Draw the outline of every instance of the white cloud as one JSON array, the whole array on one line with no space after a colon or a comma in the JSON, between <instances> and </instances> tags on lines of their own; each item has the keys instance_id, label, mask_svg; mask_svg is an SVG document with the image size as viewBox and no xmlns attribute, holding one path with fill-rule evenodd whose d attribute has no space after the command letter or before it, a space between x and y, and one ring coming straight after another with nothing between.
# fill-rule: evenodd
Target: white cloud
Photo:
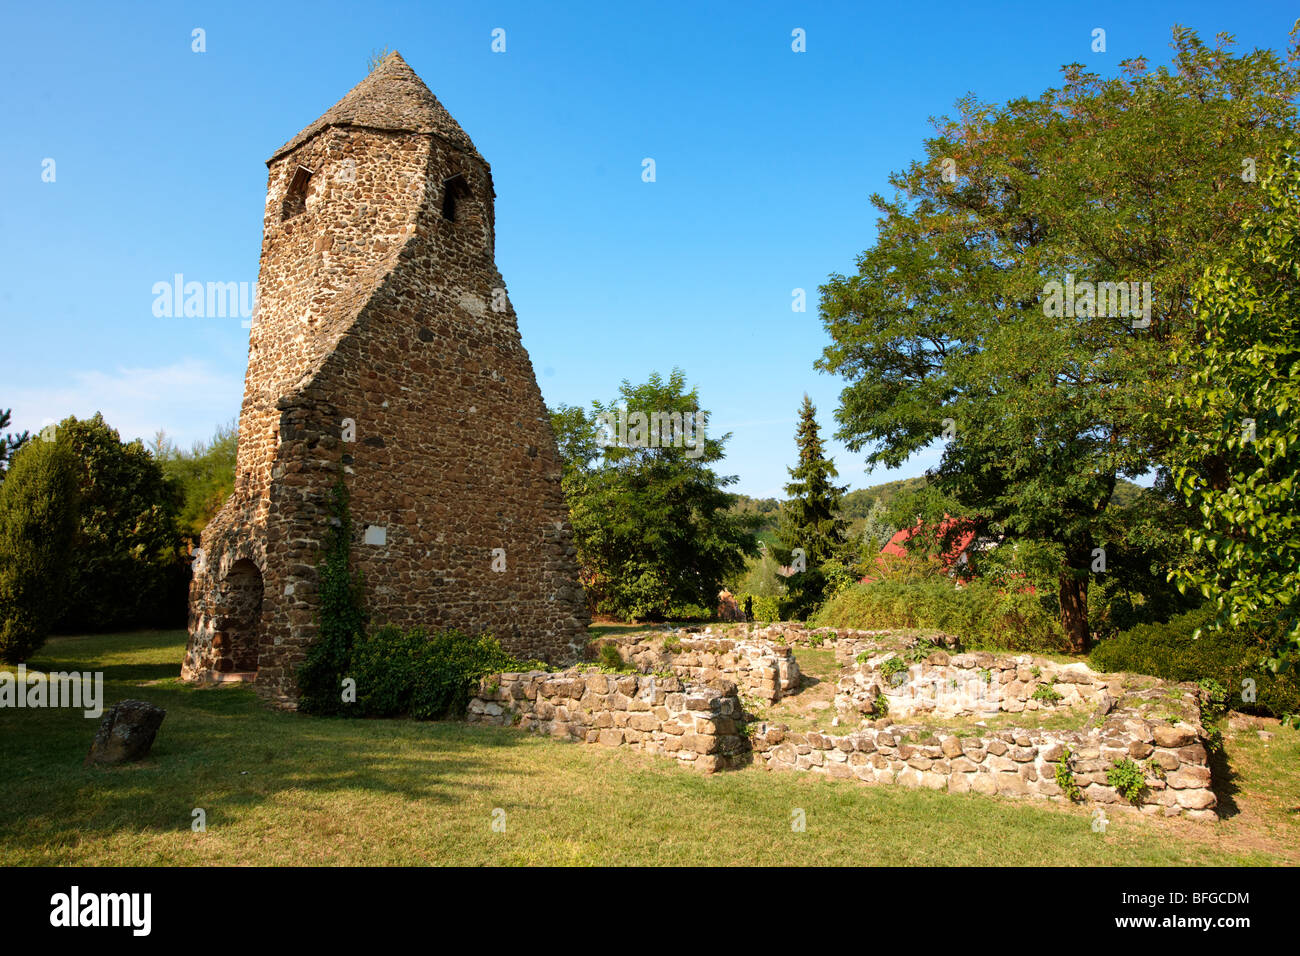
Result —
<instances>
[{"instance_id":1,"label":"white cloud","mask_svg":"<svg viewBox=\"0 0 1300 956\"><path fill-rule=\"evenodd\" d=\"M12 429L36 431L72 415L84 419L100 411L108 424L118 430L124 442L137 437L149 441L160 428L182 447L210 437L215 427L237 415L242 398L242 376L218 372L202 360L189 358L161 367L118 367L113 371L93 370L70 372L62 382L39 385L7 386L0 398L5 407L12 407Z\"/></svg>"}]
</instances>

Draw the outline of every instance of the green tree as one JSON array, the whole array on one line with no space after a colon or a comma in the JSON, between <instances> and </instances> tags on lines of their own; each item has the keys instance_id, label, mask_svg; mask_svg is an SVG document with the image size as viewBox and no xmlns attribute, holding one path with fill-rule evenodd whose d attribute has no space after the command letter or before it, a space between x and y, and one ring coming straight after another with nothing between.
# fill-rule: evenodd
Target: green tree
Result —
<instances>
[{"instance_id":1,"label":"green tree","mask_svg":"<svg viewBox=\"0 0 1300 956\"><path fill-rule=\"evenodd\" d=\"M20 433L0 433L0 482L3 482L8 466L16 452L29 440L30 436L26 430ZM0 410L0 430L9 427L11 420L11 409Z\"/></svg>"},{"instance_id":2,"label":"green tree","mask_svg":"<svg viewBox=\"0 0 1300 956\"><path fill-rule=\"evenodd\" d=\"M1104 557L1104 572L1095 575L1089 598L1091 629L1098 635L1124 631L1140 624L1162 622L1196 607L1202 599L1185 595L1169 580L1170 568L1195 560L1184 533L1199 518L1175 490L1170 476L1163 468L1152 488L1133 487L1115 495L1104 516L1104 525L1099 541Z\"/></svg>"},{"instance_id":3,"label":"green tree","mask_svg":"<svg viewBox=\"0 0 1300 956\"><path fill-rule=\"evenodd\" d=\"M77 525L77 465L67 449L53 442L37 441L28 444L14 459L7 479L0 487L0 661L23 662L44 643L64 599L72 544Z\"/></svg>"},{"instance_id":4,"label":"green tree","mask_svg":"<svg viewBox=\"0 0 1300 956\"><path fill-rule=\"evenodd\" d=\"M816 418L816 408L805 393L802 402L796 436L798 464L788 470L792 480L784 486L788 497L783 510L776 556L794 570L787 580L788 612L797 619L803 620L820 605L826 596L828 565L832 562L844 563L847 557L845 523L840 515L841 497L846 488L834 484L837 471L832 461L825 456Z\"/></svg>"},{"instance_id":5,"label":"green tree","mask_svg":"<svg viewBox=\"0 0 1300 956\"><path fill-rule=\"evenodd\" d=\"M744 568L744 554L755 552L754 529L758 519L733 512L734 496L723 490L738 479L719 475L710 466L722 459L729 434L716 438L706 436L707 412L700 408L697 389L686 390L684 373L675 369L666 382L657 372L643 386L622 382L619 397L607 405L593 401L591 413L563 405L550 413L564 467L564 482L584 585L597 611L619 617L660 620L674 613L713 609L722 580Z\"/></svg>"},{"instance_id":6,"label":"green tree","mask_svg":"<svg viewBox=\"0 0 1300 956\"><path fill-rule=\"evenodd\" d=\"M1165 459L1170 439L1147 418L1179 385L1178 365L1169 357L1198 336L1189 290L1198 275L1228 251L1237 226L1262 203L1245 161L1270 155L1294 127L1300 80L1295 29L1287 61L1266 49L1234 57L1227 35L1208 49L1190 29L1174 28L1174 64L1149 72L1141 59L1125 61L1120 78L1104 79L1076 64L1066 66L1064 87L998 106L965 98L925 144L927 157L890 178L899 193L893 200L872 197L881 214L876 244L861 255L856 276L833 275L821 291L821 318L832 340L817 366L848 379L837 414L840 437L855 451L872 445L867 465L897 466L938 439L946 441L933 483L1007 535L1050 543L1060 548L1059 592L1062 624L1073 651L1088 646L1087 588L1108 505L1120 477L1137 478ZM1137 304L1122 301L1118 284L1137 283Z\"/></svg>"},{"instance_id":7,"label":"green tree","mask_svg":"<svg viewBox=\"0 0 1300 956\"><path fill-rule=\"evenodd\" d=\"M174 625L185 620L188 572L178 553L180 540L176 521L180 490L165 477L161 466L138 440L124 444L99 413L87 421L71 417L58 424L55 441L76 461L80 499L78 531L72 556L64 606L55 628L60 630L101 631L130 627Z\"/></svg>"},{"instance_id":8,"label":"green tree","mask_svg":"<svg viewBox=\"0 0 1300 956\"><path fill-rule=\"evenodd\" d=\"M557 446L557 452L562 464L566 488L589 473L593 464L600 456L601 448L598 442L598 432L591 417L582 407L561 405L554 410L548 410Z\"/></svg>"},{"instance_id":9,"label":"green tree","mask_svg":"<svg viewBox=\"0 0 1300 956\"><path fill-rule=\"evenodd\" d=\"M736 595L752 595L766 598L781 599L787 593L786 580L780 573L780 564L773 554L771 549L760 542L760 552L756 558L746 558L746 571L737 577L737 584L735 590Z\"/></svg>"},{"instance_id":10,"label":"green tree","mask_svg":"<svg viewBox=\"0 0 1300 956\"><path fill-rule=\"evenodd\" d=\"M1198 314L1204 324L1204 339L1179 357L1191 370L1184 391L1171 397L1163 423L1176 449L1175 481L1190 507L1204 519L1189 535L1193 550L1209 555L1210 561L1179 569L1180 584L1215 602L1219 626L1276 628L1279 636L1270 649L1275 667L1300 653L1300 424L1300 197L1300 144L1290 143L1270 165L1259 187L1266 208L1248 223L1232 256L1207 271L1195 288Z\"/></svg>"},{"instance_id":11,"label":"green tree","mask_svg":"<svg viewBox=\"0 0 1300 956\"><path fill-rule=\"evenodd\" d=\"M219 510L233 491L235 475L238 435L236 423L232 421L217 428L209 441L196 441L187 452L176 448L161 433L156 437L152 450L155 458L160 461L165 475L181 491L177 522L181 533L188 538L191 546L196 546L203 529Z\"/></svg>"},{"instance_id":12,"label":"green tree","mask_svg":"<svg viewBox=\"0 0 1300 956\"><path fill-rule=\"evenodd\" d=\"M878 498L873 501L864 520L861 535L861 548L864 558L874 559L899 529L889 518L888 508L882 499Z\"/></svg>"}]
</instances>

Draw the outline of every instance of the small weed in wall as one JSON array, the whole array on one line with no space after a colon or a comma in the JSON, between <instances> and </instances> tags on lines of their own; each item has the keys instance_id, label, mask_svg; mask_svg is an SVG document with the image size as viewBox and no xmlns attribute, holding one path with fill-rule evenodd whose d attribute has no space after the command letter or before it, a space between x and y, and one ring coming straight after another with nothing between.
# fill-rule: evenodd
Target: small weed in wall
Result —
<instances>
[{"instance_id":1,"label":"small weed in wall","mask_svg":"<svg viewBox=\"0 0 1300 956\"><path fill-rule=\"evenodd\" d=\"M1215 755L1220 754L1223 750L1223 739L1222 732L1219 728L1216 727L1206 730L1203 738L1205 747L1208 752Z\"/></svg>"},{"instance_id":2,"label":"small weed in wall","mask_svg":"<svg viewBox=\"0 0 1300 956\"><path fill-rule=\"evenodd\" d=\"M900 657L891 657L882 663L880 670L881 676L891 684L896 686L902 683L906 679L907 665Z\"/></svg>"},{"instance_id":3,"label":"small weed in wall","mask_svg":"<svg viewBox=\"0 0 1300 956\"><path fill-rule=\"evenodd\" d=\"M924 661L934 652L942 649L939 645L928 639L919 639L907 652L910 659L914 662L919 663Z\"/></svg>"},{"instance_id":4,"label":"small weed in wall","mask_svg":"<svg viewBox=\"0 0 1300 956\"><path fill-rule=\"evenodd\" d=\"M1226 714L1228 701L1228 692L1222 684L1212 678L1203 678L1198 683L1201 692L1199 696L1199 705L1201 722L1208 727L1216 722Z\"/></svg>"},{"instance_id":5,"label":"small weed in wall","mask_svg":"<svg viewBox=\"0 0 1300 956\"><path fill-rule=\"evenodd\" d=\"M764 710L764 702L757 698L746 695L740 695L740 699L745 720L761 722L766 720L766 714Z\"/></svg>"},{"instance_id":6,"label":"small weed in wall","mask_svg":"<svg viewBox=\"0 0 1300 956\"><path fill-rule=\"evenodd\" d=\"M1052 686L1043 684L1037 687L1032 695L1032 699L1048 703L1057 703L1063 699L1062 695Z\"/></svg>"},{"instance_id":7,"label":"small weed in wall","mask_svg":"<svg viewBox=\"0 0 1300 956\"><path fill-rule=\"evenodd\" d=\"M1135 805L1139 803L1147 788L1144 774L1140 766L1127 757L1116 762L1107 772L1107 781L1124 798Z\"/></svg>"},{"instance_id":8,"label":"small weed in wall","mask_svg":"<svg viewBox=\"0 0 1300 956\"><path fill-rule=\"evenodd\" d=\"M1076 781L1070 764L1072 753L1069 747L1063 747L1061 756L1055 768L1055 780L1058 786L1071 802L1080 802L1082 798L1082 793Z\"/></svg>"},{"instance_id":9,"label":"small weed in wall","mask_svg":"<svg viewBox=\"0 0 1300 956\"><path fill-rule=\"evenodd\" d=\"M601 649L598 661L601 670L616 673L629 673L631 669L624 660L617 647L611 644L605 644Z\"/></svg>"}]
</instances>

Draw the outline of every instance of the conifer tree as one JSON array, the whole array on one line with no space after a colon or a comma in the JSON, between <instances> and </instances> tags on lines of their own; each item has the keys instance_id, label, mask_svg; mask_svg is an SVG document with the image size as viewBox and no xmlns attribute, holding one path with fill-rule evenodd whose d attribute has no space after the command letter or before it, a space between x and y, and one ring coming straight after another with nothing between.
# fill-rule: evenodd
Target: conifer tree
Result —
<instances>
[{"instance_id":1,"label":"conifer tree","mask_svg":"<svg viewBox=\"0 0 1300 956\"><path fill-rule=\"evenodd\" d=\"M844 558L847 536L844 522L840 515L840 499L846 488L833 483L838 473L832 461L825 456L816 419L816 408L805 393L800 412L800 421L796 435L799 457L797 466L789 470L792 480L784 486L789 499L783 510L779 537L781 546L775 551L783 564L787 564L795 571L788 579L788 613L798 619L805 619L824 599L827 586L827 564Z\"/></svg>"},{"instance_id":2,"label":"conifer tree","mask_svg":"<svg viewBox=\"0 0 1300 956\"><path fill-rule=\"evenodd\" d=\"M27 431L19 433L0 433L0 482L3 482L5 474L14 455L30 437ZM7 427L11 421L11 409L0 410L0 429Z\"/></svg>"},{"instance_id":3,"label":"conifer tree","mask_svg":"<svg viewBox=\"0 0 1300 956\"><path fill-rule=\"evenodd\" d=\"M27 445L14 459L7 480L0 487L0 661L19 662L27 660L43 644L66 597L69 563L78 521L78 495L76 461L63 445L39 441Z\"/></svg>"}]
</instances>

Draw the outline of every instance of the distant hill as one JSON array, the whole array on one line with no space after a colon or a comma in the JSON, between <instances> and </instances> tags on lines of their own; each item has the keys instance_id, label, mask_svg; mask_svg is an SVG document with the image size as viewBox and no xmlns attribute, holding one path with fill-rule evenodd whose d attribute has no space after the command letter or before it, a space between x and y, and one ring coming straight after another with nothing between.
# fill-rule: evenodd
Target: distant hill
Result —
<instances>
[{"instance_id":1,"label":"distant hill","mask_svg":"<svg viewBox=\"0 0 1300 956\"><path fill-rule=\"evenodd\" d=\"M849 522L867 518L876 500L880 500L884 506L888 507L896 496L903 492L918 490L926 484L926 478L919 476L884 483L846 493L841 499L841 513Z\"/></svg>"},{"instance_id":2,"label":"distant hill","mask_svg":"<svg viewBox=\"0 0 1300 956\"><path fill-rule=\"evenodd\" d=\"M1141 486L1127 480L1120 478L1117 482L1111 501L1114 506L1122 508L1131 505L1145 489Z\"/></svg>"},{"instance_id":3,"label":"distant hill","mask_svg":"<svg viewBox=\"0 0 1300 956\"><path fill-rule=\"evenodd\" d=\"M899 494L919 490L927 483L924 475L884 483L848 492L841 498L841 514L850 525L866 519L877 499L887 508ZM765 519L762 532L774 532L779 523L782 501L776 498L753 498L739 493L733 510L740 513L761 515ZM1133 482L1120 478L1116 483L1112 501L1118 507L1126 507L1134 502L1144 489Z\"/></svg>"},{"instance_id":4,"label":"distant hill","mask_svg":"<svg viewBox=\"0 0 1300 956\"><path fill-rule=\"evenodd\" d=\"M762 515L774 515L779 513L781 506L780 498L754 498L741 494L736 494L737 501L732 510L739 513L756 513Z\"/></svg>"}]
</instances>

